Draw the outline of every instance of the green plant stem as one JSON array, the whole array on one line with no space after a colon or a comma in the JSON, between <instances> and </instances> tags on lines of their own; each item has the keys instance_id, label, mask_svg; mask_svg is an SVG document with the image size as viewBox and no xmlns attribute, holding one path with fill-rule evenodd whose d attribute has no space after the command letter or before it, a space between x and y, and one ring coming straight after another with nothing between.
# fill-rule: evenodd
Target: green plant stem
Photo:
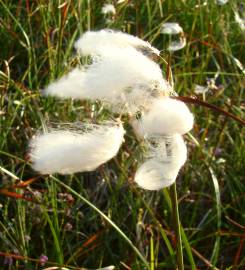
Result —
<instances>
[{"instance_id":1,"label":"green plant stem","mask_svg":"<svg viewBox=\"0 0 245 270\"><path fill-rule=\"evenodd\" d=\"M176 183L174 183L174 184L170 186L170 194L172 205L173 224L176 238L177 242L177 262L178 270L184 270L183 256L182 245L180 226L179 216L178 205L177 196Z\"/></svg>"},{"instance_id":2,"label":"green plant stem","mask_svg":"<svg viewBox=\"0 0 245 270\"><path fill-rule=\"evenodd\" d=\"M50 174L50 178L54 180L57 183L62 186L84 202L86 204L94 210L110 224L121 236L131 247L144 264L146 267L146 268L150 270L150 267L146 259L145 258L133 243L119 227L106 215L93 204L90 202L85 198L70 187L65 184L57 178L51 175Z\"/></svg>"}]
</instances>

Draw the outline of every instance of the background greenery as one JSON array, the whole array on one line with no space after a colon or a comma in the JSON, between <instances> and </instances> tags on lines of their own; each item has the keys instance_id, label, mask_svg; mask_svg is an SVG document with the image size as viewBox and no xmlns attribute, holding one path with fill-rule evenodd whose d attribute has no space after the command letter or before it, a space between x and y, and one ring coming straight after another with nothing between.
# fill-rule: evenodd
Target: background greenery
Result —
<instances>
[{"instance_id":1,"label":"background greenery","mask_svg":"<svg viewBox=\"0 0 245 270\"><path fill-rule=\"evenodd\" d=\"M124 145L117 157L94 172L77 174L70 176L41 176L34 172L28 163L28 141L44 123L101 120L108 118L108 112L99 110L101 104L70 100L64 101L42 98L39 90L77 64L79 60L74 56L73 43L84 31L107 28L119 29L138 36L150 42L162 52L162 56L170 63L174 75L176 91L180 96L195 96L195 84L206 85L208 79L217 77L215 86L199 97L244 119L244 100L243 92L245 84L243 64L245 61L245 34L234 20L234 11L245 14L245 3L241 1L230 1L222 6L213 1L155 0L125 1L119 4L115 0L116 16L104 16L100 9L106 1L87 1L0 0L0 88L1 92L0 173L0 269L38 269L59 264L71 269L80 267L97 268L113 265L118 269L145 269L144 263L125 240L121 233L116 230L97 212L83 201L83 197L115 222L149 262L151 269L175 269L175 238L172 226L171 206L168 189L157 192L142 191L133 184L134 173L141 155L139 146L129 126ZM244 134L241 124L198 105L192 105L191 109L195 115L195 126L191 134L185 137L188 144L189 157L177 180L180 216L183 228L185 269L245 269L244 244L245 231L244 212L245 205L244 168L245 161ZM170 38L161 33L161 24L166 21L179 23L183 27L187 41L187 47L169 56L166 49ZM42 255L48 256L49 262L42 267L39 260ZM167 67L159 60L164 72ZM62 183L73 188L68 190Z\"/></svg>"}]
</instances>

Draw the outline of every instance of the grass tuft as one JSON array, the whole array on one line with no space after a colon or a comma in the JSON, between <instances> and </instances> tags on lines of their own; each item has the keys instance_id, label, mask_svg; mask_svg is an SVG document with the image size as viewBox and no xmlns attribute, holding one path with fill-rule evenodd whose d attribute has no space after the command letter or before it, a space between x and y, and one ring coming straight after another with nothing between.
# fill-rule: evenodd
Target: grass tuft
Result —
<instances>
[{"instance_id":1,"label":"grass tuft","mask_svg":"<svg viewBox=\"0 0 245 270\"><path fill-rule=\"evenodd\" d=\"M6 1L0 0L0 176L0 264L3 269L37 269L54 266L72 269L97 269L113 264L118 269L176 269L176 236L173 231L171 202L168 189L161 192L149 192L138 189L133 183L137 162L141 158L140 149L136 144L132 130L127 126L126 142L117 157L94 172L77 174L70 176L40 176L32 170L28 161L28 141L43 126L50 122L70 122L99 119L108 119L108 112L100 108L100 104L73 100L62 101L51 98L42 98L40 90L82 61L73 56L73 43L86 30L110 28L121 30L148 40L161 51L160 63L164 73L168 75L168 61L172 69L176 92L182 96L201 100L190 105L195 117L195 126L191 134L186 136L189 151L188 160L177 179L178 203L181 223L180 232L183 241L184 269L245 269L244 244L244 229L245 187L243 182L245 157L244 128L244 90L245 36L235 19L234 10L244 17L245 6L241 1L231 0L220 7L215 1L147 0L118 2L111 1L116 7L116 14L111 19L101 13L101 5L109 1ZM177 22L183 27L187 43L186 47L169 55L168 51L169 37L161 34L162 22ZM195 85L207 86L214 77L215 81L207 93L195 94ZM222 109L225 113L202 106L201 102ZM45 265L40 259L44 254L49 258Z\"/></svg>"}]
</instances>

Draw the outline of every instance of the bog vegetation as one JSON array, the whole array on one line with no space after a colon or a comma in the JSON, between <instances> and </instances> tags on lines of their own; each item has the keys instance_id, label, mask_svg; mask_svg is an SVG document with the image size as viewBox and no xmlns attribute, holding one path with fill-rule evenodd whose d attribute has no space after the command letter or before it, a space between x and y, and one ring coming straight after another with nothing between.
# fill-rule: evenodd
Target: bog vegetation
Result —
<instances>
[{"instance_id":1,"label":"bog vegetation","mask_svg":"<svg viewBox=\"0 0 245 270\"><path fill-rule=\"evenodd\" d=\"M0 269L44 269L50 267L73 269L148 269L176 269L176 235L173 229L173 210L169 187L159 191L146 191L138 187L134 180L138 164L142 162L144 150L135 135L127 115L121 116L126 132L120 131L125 140L116 157L92 172L78 173L67 175L40 175L30 167L29 144L32 136L45 129L76 128L69 123L92 123L99 135L100 128L95 124L117 118L118 107L113 108L114 116L100 101L46 98L40 94L42 89L71 70L79 65L90 63L90 57L79 58L73 51L75 42L85 31L109 28L129 33L148 41L162 53L154 60L161 66L164 78L170 78L170 66L173 74L174 90L178 95L195 98L225 110L228 114L202 106L202 102L193 102L190 108L195 117L194 129L184 137L188 147L188 160L178 175L177 184L185 269L245 269L244 246L244 196L245 188L243 183L245 155L243 123L233 118L244 119L245 53L245 4L240 1L150 1L146 0L134 1L4 1L0 0L0 83L1 97L0 118L1 122L0 151ZM86 86L96 89L100 87L100 80ZM41 172L51 165L44 162L37 170ZM146 127L152 128L152 119L145 117ZM65 168L57 168L53 166L48 173L54 173ZM80 159L76 151L73 157L69 155L67 159ZM69 172L78 172L73 162ZM96 142L87 155L96 151ZM111 141L112 152L117 152L119 147L114 149ZM67 141L73 135L66 133ZM105 162L109 159L103 151ZM90 168L84 159L84 166ZM119 133L120 127L113 131ZM122 137L117 144L121 145Z\"/></svg>"}]
</instances>

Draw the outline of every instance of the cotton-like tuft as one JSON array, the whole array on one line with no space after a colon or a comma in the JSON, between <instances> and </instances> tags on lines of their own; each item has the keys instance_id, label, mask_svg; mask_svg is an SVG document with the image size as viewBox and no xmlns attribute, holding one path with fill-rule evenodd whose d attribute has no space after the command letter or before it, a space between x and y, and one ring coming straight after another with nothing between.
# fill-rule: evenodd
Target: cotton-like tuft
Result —
<instances>
[{"instance_id":1,"label":"cotton-like tuft","mask_svg":"<svg viewBox=\"0 0 245 270\"><path fill-rule=\"evenodd\" d=\"M163 97L155 100L152 104L151 109L142 116L141 119L132 121L132 125L137 135L140 137L168 135L177 133L178 134L184 134L191 130L193 126L194 119L193 115L189 110L187 106L183 102L173 99L167 97Z\"/></svg>"},{"instance_id":2,"label":"cotton-like tuft","mask_svg":"<svg viewBox=\"0 0 245 270\"><path fill-rule=\"evenodd\" d=\"M105 14L114 14L112 15L116 14L116 10L114 5L110 4L107 4L103 5L103 6L101 10L102 13Z\"/></svg>"},{"instance_id":3,"label":"cotton-like tuft","mask_svg":"<svg viewBox=\"0 0 245 270\"><path fill-rule=\"evenodd\" d=\"M90 55L100 55L103 51L106 46L112 47L125 48L129 47L133 47L139 50L141 50L158 55L161 52L147 42L139 38L123 32L115 31L108 29L105 30L95 31L90 31L86 32L79 38L75 44L75 47L81 55L85 56Z\"/></svg>"},{"instance_id":4,"label":"cotton-like tuft","mask_svg":"<svg viewBox=\"0 0 245 270\"><path fill-rule=\"evenodd\" d=\"M205 94L209 91L209 87L208 86L204 86L196 84L195 86L194 93L198 95L201 94Z\"/></svg>"},{"instance_id":5,"label":"cotton-like tuft","mask_svg":"<svg viewBox=\"0 0 245 270\"><path fill-rule=\"evenodd\" d=\"M135 182L141 187L148 190L157 190L169 186L174 183L180 169L186 161L187 157L187 149L185 144L181 135L176 134L165 138L159 138L157 144L152 145L149 149L148 155L149 159L144 162L138 169L135 176Z\"/></svg>"},{"instance_id":6,"label":"cotton-like tuft","mask_svg":"<svg viewBox=\"0 0 245 270\"><path fill-rule=\"evenodd\" d=\"M174 35L178 34L183 33L183 28L177 23L170 22L168 23L163 23L161 30L162 35L163 34Z\"/></svg>"},{"instance_id":7,"label":"cotton-like tuft","mask_svg":"<svg viewBox=\"0 0 245 270\"><path fill-rule=\"evenodd\" d=\"M88 126L88 130L80 134L74 131L68 131L64 130L47 132L49 133L40 134L33 138L30 144L30 155L32 163L32 167L37 171L43 174L50 174L55 173L68 174L85 171L91 171L95 169L112 158L116 155L122 143L125 132L121 124L115 123L109 123L102 125L96 125Z\"/></svg>"},{"instance_id":8,"label":"cotton-like tuft","mask_svg":"<svg viewBox=\"0 0 245 270\"><path fill-rule=\"evenodd\" d=\"M71 98L96 100L96 99L107 102L111 104L121 105L134 104L134 106L140 105L142 99L148 99L148 95L155 95L161 93L167 93L171 90L167 82L163 79L161 70L159 66L141 53L132 48L117 49L108 47L106 47L103 53L103 57L97 58L93 63L83 70L76 68L65 76L55 82L50 84L44 91L44 95L50 95L62 98Z\"/></svg>"},{"instance_id":9,"label":"cotton-like tuft","mask_svg":"<svg viewBox=\"0 0 245 270\"><path fill-rule=\"evenodd\" d=\"M217 2L216 0L217 4L222 5L226 5L224 4L228 3L229 0L217 0Z\"/></svg>"},{"instance_id":10,"label":"cotton-like tuft","mask_svg":"<svg viewBox=\"0 0 245 270\"><path fill-rule=\"evenodd\" d=\"M155 159L151 159L149 160L148 160L139 167L136 173L135 178L135 182L142 188L148 190L158 190L165 187L169 186L174 183L178 173L178 170L175 169L175 165L173 169L172 166L168 164L162 163Z\"/></svg>"},{"instance_id":11,"label":"cotton-like tuft","mask_svg":"<svg viewBox=\"0 0 245 270\"><path fill-rule=\"evenodd\" d=\"M187 156L187 148L182 136L178 134L173 134L173 135L156 138L155 138L151 141L147 141L148 143L146 147L148 148L146 155L149 158L155 158L159 160L164 163L171 164L169 163L174 164L178 167L179 166L181 167L186 162Z\"/></svg>"},{"instance_id":12,"label":"cotton-like tuft","mask_svg":"<svg viewBox=\"0 0 245 270\"><path fill-rule=\"evenodd\" d=\"M62 99L72 98L77 99L82 99L87 98L85 89L83 89L84 82L84 78L86 75L85 71L81 69L77 68L75 68L70 72L51 84L42 91L42 94L46 96L54 96L58 97Z\"/></svg>"},{"instance_id":13,"label":"cotton-like tuft","mask_svg":"<svg viewBox=\"0 0 245 270\"><path fill-rule=\"evenodd\" d=\"M182 37L178 40L180 41L174 41L170 42L169 47L168 45L168 50L173 52L176 51L183 49L186 45L186 38L184 37Z\"/></svg>"},{"instance_id":14,"label":"cotton-like tuft","mask_svg":"<svg viewBox=\"0 0 245 270\"><path fill-rule=\"evenodd\" d=\"M236 22L239 26L242 31L245 31L245 19L240 17L239 13L236 11L234 11L235 19Z\"/></svg>"}]
</instances>

